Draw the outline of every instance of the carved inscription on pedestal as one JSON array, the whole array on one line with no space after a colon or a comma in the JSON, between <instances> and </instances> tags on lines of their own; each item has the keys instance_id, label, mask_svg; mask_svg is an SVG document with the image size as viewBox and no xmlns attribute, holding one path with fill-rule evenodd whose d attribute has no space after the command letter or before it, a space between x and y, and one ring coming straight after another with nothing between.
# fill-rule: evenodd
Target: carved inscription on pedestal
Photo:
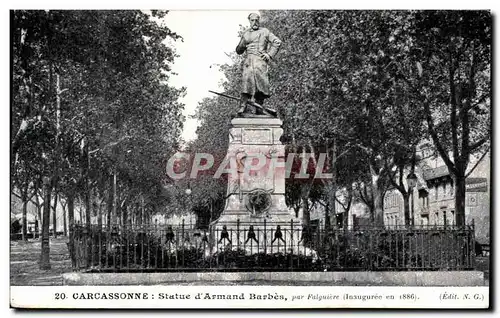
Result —
<instances>
[{"instance_id":1,"label":"carved inscription on pedestal","mask_svg":"<svg viewBox=\"0 0 500 318\"><path fill-rule=\"evenodd\" d=\"M245 144L273 144L272 131L271 129L243 129L242 132L242 143Z\"/></svg>"}]
</instances>

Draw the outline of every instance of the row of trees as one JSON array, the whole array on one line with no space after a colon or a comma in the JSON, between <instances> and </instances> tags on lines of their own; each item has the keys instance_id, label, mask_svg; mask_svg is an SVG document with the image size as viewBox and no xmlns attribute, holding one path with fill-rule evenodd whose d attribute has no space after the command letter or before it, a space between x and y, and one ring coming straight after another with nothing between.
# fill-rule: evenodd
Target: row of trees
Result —
<instances>
[{"instance_id":1,"label":"row of trees","mask_svg":"<svg viewBox=\"0 0 500 318\"><path fill-rule=\"evenodd\" d=\"M11 11L11 37L12 51L11 94L11 167L12 193L23 202L23 237L26 238L26 215L28 201L43 201L42 230L42 267L49 267L49 246L48 235L50 207L60 201L66 206L71 230L74 219L75 200L82 202L85 208L85 220L88 226L94 216L99 226L119 223L128 224L145 220L145 215L162 211L168 203L168 197L164 195L164 181L162 172L169 156L177 150L183 119L181 113L183 107L178 101L184 90L175 89L167 84L171 71L170 67L176 55L174 49L165 44L181 37L159 22L168 12L116 11L19 11Z\"/></svg>"},{"instance_id":2,"label":"row of trees","mask_svg":"<svg viewBox=\"0 0 500 318\"><path fill-rule=\"evenodd\" d=\"M398 188L405 201L405 212L409 214L409 193L405 180L405 169L415 167L417 144L429 139L455 179L457 225L464 224L465 179L474 167L468 164L472 155L480 156L489 150L491 78L491 16L487 11L264 11L262 23L283 40L283 46L271 68L273 96L268 105L278 110L284 122L284 140L289 152L327 153L332 180L287 183L287 204L297 210L302 207L307 224L311 203L325 205L327 226L335 225L338 204L348 211L355 199L368 205L373 224L383 224L383 197L389 187ZM194 180L181 181L174 187L166 187L163 171L169 156L179 150L178 142L183 120L179 98L185 92L167 85L176 51L166 44L181 38L159 22L167 12L117 11L21 11L11 12L12 73L11 165L12 191L23 203L23 236L26 237L27 202L33 201L44 207L39 212L42 223L42 267L49 267L48 227L51 207L61 202L67 209L70 228L74 222L75 202L83 202L87 226L95 216L98 225L141 223L150 215L189 205L203 218L213 220L223 209L227 183L206 175ZM188 145L188 151L214 153L217 163L226 154L230 121L239 106L225 98L215 97L202 101L195 116L200 122L197 139ZM224 92L238 96L241 58L233 54L233 64L220 66L227 79L223 84Z\"/></svg>"},{"instance_id":3,"label":"row of trees","mask_svg":"<svg viewBox=\"0 0 500 318\"><path fill-rule=\"evenodd\" d=\"M347 211L355 198L367 204L373 224L383 224L383 197L388 188L393 187L400 191L404 199L405 215L409 216L409 191L404 172L415 168L417 145L424 141L432 141L437 154L443 158L455 182L456 224L463 225L465 221L465 178L475 166L469 164L471 156L481 156L488 152L491 129L490 121L491 81L491 13L484 11L263 11L261 23L284 41L281 51L271 65L272 97L269 101L269 106L278 110L284 122L287 150L296 153L304 151L315 153L327 152L333 179L321 182L311 179L309 183L287 181L287 201L290 206L303 209L306 224L310 202L324 204L326 212L326 225L335 224L336 205L341 204ZM238 106L222 98L205 99L200 105L197 117L201 123L193 148L209 152L220 152L227 147L227 140L219 138L226 135L231 116ZM227 93L239 95L240 60L235 56L234 64L221 66L227 78L224 88ZM222 200L225 189L222 184L217 188L217 200ZM201 205L208 200L203 194L195 204Z\"/></svg>"}]
</instances>

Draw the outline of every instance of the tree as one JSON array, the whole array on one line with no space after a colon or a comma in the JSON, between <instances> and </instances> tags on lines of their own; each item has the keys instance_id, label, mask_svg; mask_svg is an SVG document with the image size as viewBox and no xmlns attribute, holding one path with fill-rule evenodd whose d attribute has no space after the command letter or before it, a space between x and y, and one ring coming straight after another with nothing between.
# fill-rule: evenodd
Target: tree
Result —
<instances>
[{"instance_id":1,"label":"tree","mask_svg":"<svg viewBox=\"0 0 500 318\"><path fill-rule=\"evenodd\" d=\"M208 219L210 222L215 220L222 211L227 191L227 181L225 174L218 179L213 178L220 164L223 162L227 152L229 139L229 131L231 115L236 113L238 106L236 102L233 102L222 97L206 98L200 103L195 117L201 122L197 130L197 138L185 149L190 155L190 162L189 167L193 167L192 166L196 153L205 153L214 157L214 164L211 169L198 173L194 179L190 179L188 183L183 188L189 187L192 191L191 198L194 210L198 212L198 216L202 219ZM188 179L191 172L190 169L188 172Z\"/></svg>"},{"instance_id":2,"label":"tree","mask_svg":"<svg viewBox=\"0 0 500 318\"><path fill-rule=\"evenodd\" d=\"M330 159L336 161L338 156L357 148L363 152L361 162L365 163L371 176L370 182L364 182L365 186L369 185L373 200L373 221L379 225L383 225L383 198L397 158L402 148L409 151L418 140L422 117L417 108L411 106L407 84L400 76L409 70L395 67L406 59L412 43L410 36L413 16L410 12L384 11L267 11L262 15L273 30L278 30L277 35L284 40L283 48L274 68L276 98L273 99L274 106L279 109L285 120L285 131L292 140L297 140L308 145L314 140L318 149L322 144L336 151L331 153ZM337 188L336 181L332 180L330 197L334 199ZM281 101L287 101L286 106Z\"/></svg>"},{"instance_id":3,"label":"tree","mask_svg":"<svg viewBox=\"0 0 500 318\"><path fill-rule=\"evenodd\" d=\"M17 169L13 176L12 180L13 186L19 193L12 191L15 196L21 200L22 204L22 240L25 241L27 240L27 208L28 204L36 193L37 191L35 184L33 182L33 177L39 171L32 171L30 163L23 160L23 162L17 162Z\"/></svg>"},{"instance_id":4,"label":"tree","mask_svg":"<svg viewBox=\"0 0 500 318\"><path fill-rule=\"evenodd\" d=\"M161 183L161 173L164 169L164 158L176 150L182 124L181 105L177 100L184 92L168 86L167 81L170 74L170 66L175 56L174 50L163 43L167 38L178 39L178 35L153 20L167 13L153 10L150 14L139 11L26 11L12 11L13 85L12 156L14 160L12 169L20 186L40 184L44 176L50 180L44 190L44 205L50 204L51 191L56 191L60 201L63 197L67 200L71 249L75 202L80 196L86 204L86 221L90 222L94 190L99 185L102 192L110 197L112 211L124 210L133 193L149 191L155 209L162 209L162 199L158 192L149 190ZM33 164L34 175L29 182L21 181L28 162ZM48 244L43 244L42 258L48 262ZM118 187L123 200L118 200L116 193Z\"/></svg>"},{"instance_id":5,"label":"tree","mask_svg":"<svg viewBox=\"0 0 500 318\"><path fill-rule=\"evenodd\" d=\"M424 11L417 13L415 31L418 35L413 53L412 59L419 71L420 77L413 82L414 99L424 111L428 130L438 154L442 158L454 180L455 192L456 226L465 226L465 180L475 167L469 167L471 156L478 155L482 158L489 150L491 131L491 46L492 20L491 13L487 11Z\"/></svg>"}]
</instances>

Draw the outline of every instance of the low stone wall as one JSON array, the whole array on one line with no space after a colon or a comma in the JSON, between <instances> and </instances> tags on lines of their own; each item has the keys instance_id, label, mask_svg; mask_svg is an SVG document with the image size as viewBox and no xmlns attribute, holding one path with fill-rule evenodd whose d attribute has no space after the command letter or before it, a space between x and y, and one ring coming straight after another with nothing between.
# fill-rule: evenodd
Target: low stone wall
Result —
<instances>
[{"instance_id":1,"label":"low stone wall","mask_svg":"<svg viewBox=\"0 0 500 318\"><path fill-rule=\"evenodd\" d=\"M267 285L276 282L284 283L289 282L295 284L321 282L323 286L325 282L331 282L332 287L337 283L344 285L389 285L412 286L484 286L484 274L480 271L449 271L445 272L433 271L409 271L407 272L232 272L172 273L85 273L77 272L63 274L63 285L152 285L184 283L195 282L199 284L203 282L211 283L218 282L224 286L224 282L253 281L265 281Z\"/></svg>"}]
</instances>

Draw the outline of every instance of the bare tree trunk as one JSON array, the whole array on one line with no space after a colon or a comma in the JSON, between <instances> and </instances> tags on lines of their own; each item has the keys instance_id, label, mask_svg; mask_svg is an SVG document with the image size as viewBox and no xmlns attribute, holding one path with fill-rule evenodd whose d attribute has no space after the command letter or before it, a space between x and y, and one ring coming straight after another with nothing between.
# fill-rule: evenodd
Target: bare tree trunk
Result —
<instances>
[{"instance_id":1,"label":"bare tree trunk","mask_svg":"<svg viewBox=\"0 0 500 318\"><path fill-rule=\"evenodd\" d=\"M76 260L74 252L74 226L75 228L74 219L74 194L70 193L67 198L68 212L69 234L69 243L68 243L70 251L70 255L72 262L72 266L75 267L76 265Z\"/></svg>"},{"instance_id":2,"label":"bare tree trunk","mask_svg":"<svg viewBox=\"0 0 500 318\"><path fill-rule=\"evenodd\" d=\"M294 203L293 208L295 212L295 217L298 218L300 209L300 206L296 204L295 205Z\"/></svg>"},{"instance_id":3,"label":"bare tree trunk","mask_svg":"<svg viewBox=\"0 0 500 318\"><path fill-rule=\"evenodd\" d=\"M303 212L302 216L303 216L302 222L305 227L309 226L310 224L310 212L309 207L308 196L307 195L303 195L301 201L302 199L302 208Z\"/></svg>"},{"instance_id":4,"label":"bare tree trunk","mask_svg":"<svg viewBox=\"0 0 500 318\"><path fill-rule=\"evenodd\" d=\"M209 204L210 214L210 218L209 223L210 225L213 220L213 204L211 199Z\"/></svg>"},{"instance_id":5,"label":"bare tree trunk","mask_svg":"<svg viewBox=\"0 0 500 318\"><path fill-rule=\"evenodd\" d=\"M313 185L308 182L301 186L301 201L303 213L302 216L302 222L304 227L308 227L310 224L310 215L309 198L310 190ZM301 173L307 174L307 170L309 159L306 153L306 147L302 147L302 161L300 169Z\"/></svg>"},{"instance_id":6,"label":"bare tree trunk","mask_svg":"<svg viewBox=\"0 0 500 318\"><path fill-rule=\"evenodd\" d=\"M330 213L330 224L335 230L337 227L337 218L336 203L337 181L337 171L336 167L337 163L337 147L336 140L333 140L332 155L331 159L332 171L331 190L329 199Z\"/></svg>"},{"instance_id":7,"label":"bare tree trunk","mask_svg":"<svg viewBox=\"0 0 500 318\"><path fill-rule=\"evenodd\" d=\"M57 238L57 210L58 196L57 191L54 195L54 199L53 214L53 226L54 238Z\"/></svg>"},{"instance_id":8,"label":"bare tree trunk","mask_svg":"<svg viewBox=\"0 0 500 318\"><path fill-rule=\"evenodd\" d=\"M40 230L41 229L43 220L42 215L42 204L40 203L38 191L37 189L36 192L34 196L35 198L35 202L37 213L37 219L36 221L38 230ZM41 235L38 234L40 233L36 233L38 236L41 241ZM36 232L38 232L37 230ZM39 223L41 224L38 224Z\"/></svg>"},{"instance_id":9,"label":"bare tree trunk","mask_svg":"<svg viewBox=\"0 0 500 318\"><path fill-rule=\"evenodd\" d=\"M127 226L129 221L128 218L128 214L127 205L125 202L121 210L122 211L123 225L124 226L126 227Z\"/></svg>"},{"instance_id":10,"label":"bare tree trunk","mask_svg":"<svg viewBox=\"0 0 500 318\"><path fill-rule=\"evenodd\" d=\"M370 163L371 181L371 186L373 201L373 212L372 221L373 225L383 227L384 225L384 218L383 199L385 188L384 190L383 184L382 175L381 171L376 169L373 164Z\"/></svg>"},{"instance_id":11,"label":"bare tree trunk","mask_svg":"<svg viewBox=\"0 0 500 318\"><path fill-rule=\"evenodd\" d=\"M102 206L102 200L99 205L98 204L96 212L97 216L97 220L99 231L101 231L103 227L103 223Z\"/></svg>"},{"instance_id":12,"label":"bare tree trunk","mask_svg":"<svg viewBox=\"0 0 500 318\"><path fill-rule=\"evenodd\" d=\"M63 209L63 228L64 236L68 236L67 219L66 220L67 216L66 207L67 203L63 204L61 204Z\"/></svg>"},{"instance_id":13,"label":"bare tree trunk","mask_svg":"<svg viewBox=\"0 0 500 318\"><path fill-rule=\"evenodd\" d=\"M404 214L404 218L405 226L407 227L411 226L412 221L411 223L410 206L409 193L407 192L408 193L401 195L403 196Z\"/></svg>"},{"instance_id":14,"label":"bare tree trunk","mask_svg":"<svg viewBox=\"0 0 500 318\"><path fill-rule=\"evenodd\" d=\"M382 188L381 190L378 184L374 185L372 190L373 192L374 205L374 209L373 224L377 226L384 226L384 222L383 199L383 193Z\"/></svg>"},{"instance_id":15,"label":"bare tree trunk","mask_svg":"<svg viewBox=\"0 0 500 318\"><path fill-rule=\"evenodd\" d=\"M23 191L22 194L22 239L23 241L27 241L27 211L28 197L27 192Z\"/></svg>"},{"instance_id":16,"label":"bare tree trunk","mask_svg":"<svg viewBox=\"0 0 500 318\"><path fill-rule=\"evenodd\" d=\"M116 224L120 225L118 226L123 226L124 224L123 225L122 207L122 203L119 202L121 202L120 195L121 194L118 188L118 186L115 193L116 197Z\"/></svg>"},{"instance_id":17,"label":"bare tree trunk","mask_svg":"<svg viewBox=\"0 0 500 318\"><path fill-rule=\"evenodd\" d=\"M60 106L61 100L60 95L62 92L60 88L60 76L56 73L55 93L56 101L56 144L56 162L60 155L60 150L59 152L60 147L59 143L60 129ZM54 193L55 191L54 197L53 220L53 228L54 238L57 238L57 206L58 196L56 188L58 180L59 168L57 164L55 164L54 169ZM52 64L50 68L52 74ZM50 207L50 201L49 204Z\"/></svg>"},{"instance_id":18,"label":"bare tree trunk","mask_svg":"<svg viewBox=\"0 0 500 318\"><path fill-rule=\"evenodd\" d=\"M141 193L141 206L139 211L138 224L141 225L143 224L144 216L145 212L144 199L143 195Z\"/></svg>"},{"instance_id":19,"label":"bare tree trunk","mask_svg":"<svg viewBox=\"0 0 500 318\"><path fill-rule=\"evenodd\" d=\"M91 220L91 203L90 192L88 189L88 185L87 188L85 192L85 219L87 228L90 228Z\"/></svg>"},{"instance_id":20,"label":"bare tree trunk","mask_svg":"<svg viewBox=\"0 0 500 318\"><path fill-rule=\"evenodd\" d=\"M51 206L50 202L51 192L52 188L49 180L44 186L44 193L43 216L42 232L41 253L39 268L43 270L47 270L51 268L50 261L50 249L49 230L50 214Z\"/></svg>"},{"instance_id":21,"label":"bare tree trunk","mask_svg":"<svg viewBox=\"0 0 500 318\"><path fill-rule=\"evenodd\" d=\"M342 225L344 230L347 230L349 225L349 210L351 209L346 209L344 213L343 219L342 222L343 220L343 225Z\"/></svg>"},{"instance_id":22,"label":"bare tree trunk","mask_svg":"<svg viewBox=\"0 0 500 318\"><path fill-rule=\"evenodd\" d=\"M353 198L353 191L352 184L347 187L348 195L348 200L347 205L344 210L345 210L343 220L343 227L346 231L348 229L349 223L349 212L352 206Z\"/></svg>"},{"instance_id":23,"label":"bare tree trunk","mask_svg":"<svg viewBox=\"0 0 500 318\"><path fill-rule=\"evenodd\" d=\"M466 190L465 177L461 176L462 177L455 177L455 212L456 218L455 222L456 226L461 227L466 226L465 217L465 206Z\"/></svg>"},{"instance_id":24,"label":"bare tree trunk","mask_svg":"<svg viewBox=\"0 0 500 318\"><path fill-rule=\"evenodd\" d=\"M107 231L110 231L111 227L111 219L113 211L113 199L114 201L113 193L114 195L113 186L113 178L111 175L109 178L109 189L108 193L107 210Z\"/></svg>"},{"instance_id":25,"label":"bare tree trunk","mask_svg":"<svg viewBox=\"0 0 500 318\"><path fill-rule=\"evenodd\" d=\"M325 229L327 230L331 229L331 223L330 214L329 212L330 208L329 203L330 205L330 200L328 199L325 206L324 205L325 215L324 214Z\"/></svg>"},{"instance_id":26,"label":"bare tree trunk","mask_svg":"<svg viewBox=\"0 0 500 318\"><path fill-rule=\"evenodd\" d=\"M410 196L413 190L409 185L407 190L403 181L404 177L405 169L405 164L397 164L398 172L398 179L397 183L391 176L388 181L397 189L403 198L403 205L404 223L407 228L413 225L412 218L410 211ZM412 162L411 173L414 173L415 161L415 153L414 151Z\"/></svg>"},{"instance_id":27,"label":"bare tree trunk","mask_svg":"<svg viewBox=\"0 0 500 318\"><path fill-rule=\"evenodd\" d=\"M81 197L79 198L78 199L78 218L79 216L78 222L79 224L83 224L84 218L83 213L82 215L82 210L81 205L82 207L82 201Z\"/></svg>"},{"instance_id":28,"label":"bare tree trunk","mask_svg":"<svg viewBox=\"0 0 500 318\"><path fill-rule=\"evenodd\" d=\"M116 171L113 172L112 194L113 192L112 209L112 221L113 225L116 225L117 223L117 178Z\"/></svg>"}]
</instances>

